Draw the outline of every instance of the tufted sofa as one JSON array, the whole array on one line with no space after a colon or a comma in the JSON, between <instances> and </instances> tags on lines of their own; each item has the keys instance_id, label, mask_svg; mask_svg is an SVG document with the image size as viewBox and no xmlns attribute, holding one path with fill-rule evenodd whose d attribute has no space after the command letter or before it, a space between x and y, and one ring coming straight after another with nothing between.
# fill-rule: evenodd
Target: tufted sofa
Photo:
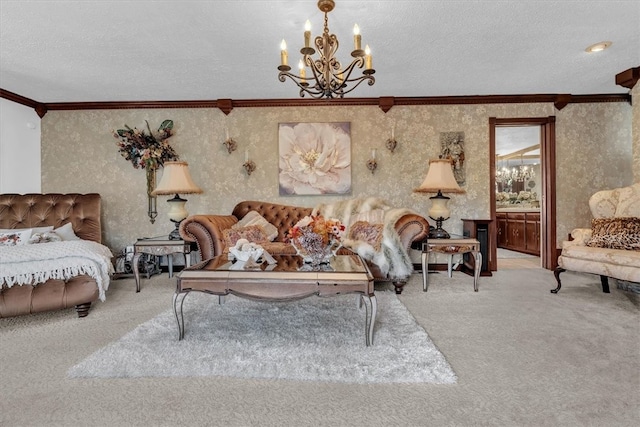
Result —
<instances>
[{"instance_id":1,"label":"tufted sofa","mask_svg":"<svg viewBox=\"0 0 640 427\"><path fill-rule=\"evenodd\" d=\"M203 260L212 258L223 253L225 249L223 231L230 228L251 211L256 211L270 223L278 228L278 235L273 242L263 246L270 254L296 254L295 250L290 244L284 243L285 233L301 219L312 213L313 208L300 207L257 201L244 201L237 204L230 215L191 215L180 224L180 234L185 241L196 242ZM410 248L412 242L424 240L428 236L429 226L428 220L418 215L408 214L399 218L395 223L395 227L406 250ZM401 293L406 280L394 280L383 275L379 268L375 264L367 263L376 281L391 281L395 288L396 293ZM340 248L341 253L351 253L348 249Z\"/></svg>"},{"instance_id":2,"label":"tufted sofa","mask_svg":"<svg viewBox=\"0 0 640 427\"><path fill-rule=\"evenodd\" d=\"M0 194L0 229L14 229L47 226L51 225L57 228L71 221L75 235L83 239L101 242L101 199L99 194ZM0 318L53 310L75 307L79 318L87 316L92 302L98 299L99 293L96 281L88 275L78 275L66 281L60 280L49 280L36 286L24 285L0 288Z\"/></svg>"},{"instance_id":3,"label":"tufted sofa","mask_svg":"<svg viewBox=\"0 0 640 427\"><path fill-rule=\"evenodd\" d=\"M572 240L563 242L561 255L558 260L558 266L554 272L558 287L550 291L555 294L561 289L560 273L567 270L600 275L603 292L609 293L608 277L633 282L640 282L640 182L630 186L611 190L598 191L589 199L589 206L593 217L591 229L577 228L571 232Z\"/></svg>"}]
</instances>

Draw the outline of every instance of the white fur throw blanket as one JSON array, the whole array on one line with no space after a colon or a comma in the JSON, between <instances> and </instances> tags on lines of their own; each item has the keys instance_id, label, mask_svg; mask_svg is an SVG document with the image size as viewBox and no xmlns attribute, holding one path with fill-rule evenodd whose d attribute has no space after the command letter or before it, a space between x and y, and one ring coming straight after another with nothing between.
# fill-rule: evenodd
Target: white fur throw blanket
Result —
<instances>
[{"instance_id":1,"label":"white fur throw blanket","mask_svg":"<svg viewBox=\"0 0 640 427\"><path fill-rule=\"evenodd\" d=\"M380 210L384 211L383 228L383 236L379 252L369 243L345 238L342 242L344 246L358 254L364 259L377 265L383 274L387 275L390 279L406 279L413 271L413 264L395 228L396 221L405 214L417 214L411 210L403 208L392 208L382 199L371 197L367 198L359 198L346 200L330 204L321 204L315 207L312 213L314 215L321 215L327 218L339 219L347 228L347 237L349 232L348 228L354 218L360 213Z\"/></svg>"},{"instance_id":2,"label":"white fur throw blanket","mask_svg":"<svg viewBox=\"0 0 640 427\"><path fill-rule=\"evenodd\" d=\"M36 285L51 279L67 280L75 276L85 274L90 276L96 280L99 291L99 297L101 301L105 301L105 293L109 286L110 276L113 272L113 266L111 262L112 254L108 248L94 241L79 240L29 244L13 246L0 246L0 286L6 285L10 287L23 284Z\"/></svg>"}]
</instances>

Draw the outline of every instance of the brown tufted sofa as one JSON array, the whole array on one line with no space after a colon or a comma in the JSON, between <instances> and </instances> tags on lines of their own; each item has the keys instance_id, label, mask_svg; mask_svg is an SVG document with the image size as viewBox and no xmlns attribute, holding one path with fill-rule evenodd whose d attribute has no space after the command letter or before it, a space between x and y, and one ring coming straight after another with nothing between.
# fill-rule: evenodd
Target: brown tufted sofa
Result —
<instances>
[{"instance_id":1,"label":"brown tufted sofa","mask_svg":"<svg viewBox=\"0 0 640 427\"><path fill-rule=\"evenodd\" d=\"M270 223L278 228L278 236L272 243L265 245L265 249L271 254L296 254L295 250L291 245L283 243L286 232L301 219L312 213L313 208L291 206L259 201L244 201L237 204L230 215L191 215L180 224L180 234L185 241L197 243L203 260L222 254L225 249L223 231L230 228L251 211L257 211ZM424 240L428 236L429 224L426 219L418 215L408 214L400 218L395 225L403 245L408 251L412 242ZM376 281L392 282L398 295L401 291L407 280L393 280L383 275L375 264L367 263ZM341 248L339 253L353 253L347 249Z\"/></svg>"},{"instance_id":2,"label":"brown tufted sofa","mask_svg":"<svg viewBox=\"0 0 640 427\"><path fill-rule=\"evenodd\" d=\"M101 243L101 199L99 194L0 194L0 228L7 229L36 227L52 225L57 228L71 221L76 236ZM87 316L92 302L99 298L99 291L96 281L88 275L79 275L67 281L59 280L52 280L36 285L17 285L0 289L0 318L8 317L67 308L75 306L79 318Z\"/></svg>"}]
</instances>

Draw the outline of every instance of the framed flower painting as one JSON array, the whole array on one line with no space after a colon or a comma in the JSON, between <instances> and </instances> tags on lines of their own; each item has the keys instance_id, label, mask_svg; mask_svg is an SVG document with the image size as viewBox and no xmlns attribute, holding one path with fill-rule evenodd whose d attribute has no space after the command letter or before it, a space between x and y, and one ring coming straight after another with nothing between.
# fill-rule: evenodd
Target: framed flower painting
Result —
<instances>
[{"instance_id":1,"label":"framed flower painting","mask_svg":"<svg viewBox=\"0 0 640 427\"><path fill-rule=\"evenodd\" d=\"M350 122L332 122L330 123L279 123L279 192L280 196L295 195L347 194L351 192L351 145Z\"/></svg>"}]
</instances>

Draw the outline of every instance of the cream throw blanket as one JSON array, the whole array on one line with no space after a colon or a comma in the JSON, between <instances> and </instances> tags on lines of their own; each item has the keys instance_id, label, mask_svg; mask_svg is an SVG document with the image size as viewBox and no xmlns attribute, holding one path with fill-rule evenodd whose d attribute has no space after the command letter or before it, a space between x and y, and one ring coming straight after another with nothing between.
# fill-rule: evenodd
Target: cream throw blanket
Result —
<instances>
[{"instance_id":1,"label":"cream throw blanket","mask_svg":"<svg viewBox=\"0 0 640 427\"><path fill-rule=\"evenodd\" d=\"M105 301L105 293L109 286L110 276L113 272L113 266L111 262L112 252L105 246L93 241L81 240L75 240L13 246L0 246L0 286L8 286L28 284L37 285L51 279L67 280L75 276L86 274L95 279L99 290L99 297L101 301Z\"/></svg>"},{"instance_id":2,"label":"cream throw blanket","mask_svg":"<svg viewBox=\"0 0 640 427\"><path fill-rule=\"evenodd\" d=\"M359 198L346 200L330 204L320 204L313 209L312 215L321 215L327 218L339 219L347 228L347 237L349 232L348 228L352 221L358 214L379 209L384 212L383 235L380 251L376 251L374 247L367 242L353 240L347 238L343 239L343 245L355 252L364 259L377 265L383 274L387 275L390 279L406 279L413 271L413 264L395 229L395 223L401 217L407 214L417 214L411 210L403 208L392 208L382 199L370 197L368 198Z\"/></svg>"}]
</instances>

